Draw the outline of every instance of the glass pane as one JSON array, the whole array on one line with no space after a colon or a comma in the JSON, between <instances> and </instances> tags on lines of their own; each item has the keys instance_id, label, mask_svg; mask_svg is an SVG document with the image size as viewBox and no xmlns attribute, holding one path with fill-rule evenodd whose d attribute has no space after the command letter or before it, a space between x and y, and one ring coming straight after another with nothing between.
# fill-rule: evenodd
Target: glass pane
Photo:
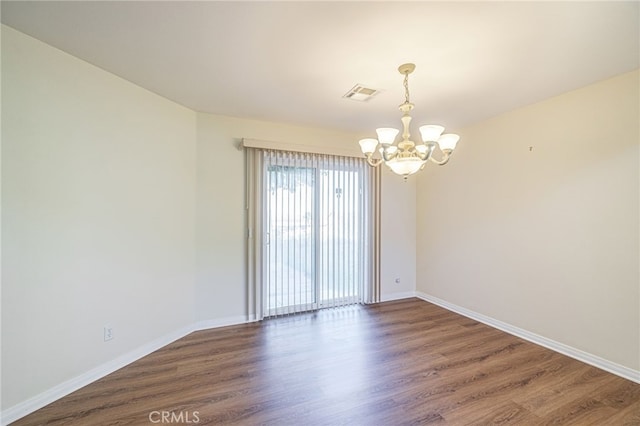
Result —
<instances>
[{"instance_id":1,"label":"glass pane","mask_svg":"<svg viewBox=\"0 0 640 426\"><path fill-rule=\"evenodd\" d=\"M361 205L358 201L360 197L360 182L358 170L346 170L324 169L320 171L320 248L320 302L324 305L338 305L350 300L358 301L360 291L361 271L359 264L364 260L361 231L362 227L362 216Z\"/></svg>"},{"instance_id":2,"label":"glass pane","mask_svg":"<svg viewBox=\"0 0 640 426\"><path fill-rule=\"evenodd\" d=\"M266 254L269 285L267 309L285 313L313 308L306 306L316 304L315 267L315 169L307 167L298 167L282 165L271 165L266 168L268 187L266 205L270 207L268 212L267 231L269 235L269 243L266 247Z\"/></svg>"}]
</instances>

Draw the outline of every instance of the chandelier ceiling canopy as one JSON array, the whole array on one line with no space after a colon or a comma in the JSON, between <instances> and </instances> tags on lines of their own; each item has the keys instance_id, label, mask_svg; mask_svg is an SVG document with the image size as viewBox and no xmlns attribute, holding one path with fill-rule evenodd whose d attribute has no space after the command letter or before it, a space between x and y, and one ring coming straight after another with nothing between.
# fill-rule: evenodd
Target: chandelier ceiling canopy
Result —
<instances>
[{"instance_id":1,"label":"chandelier ceiling canopy","mask_svg":"<svg viewBox=\"0 0 640 426\"><path fill-rule=\"evenodd\" d=\"M360 147L368 162L372 166L377 166L384 162L394 173L406 177L415 173L422 169L429 160L439 165L443 165L447 163L460 137L455 134L443 134L445 127L438 125L424 125L419 128L422 142L417 144L410 139L409 125L412 118L410 114L414 107L410 100L408 82L408 77L415 69L415 65L411 63L400 65L398 71L404 75L405 101L398 107L402 114L401 120L403 125L402 140L397 143L394 142L400 130L393 128L376 128L378 139L368 138L359 141ZM432 155L437 145L442 154L440 160L436 160ZM377 150L381 157L374 156Z\"/></svg>"}]
</instances>

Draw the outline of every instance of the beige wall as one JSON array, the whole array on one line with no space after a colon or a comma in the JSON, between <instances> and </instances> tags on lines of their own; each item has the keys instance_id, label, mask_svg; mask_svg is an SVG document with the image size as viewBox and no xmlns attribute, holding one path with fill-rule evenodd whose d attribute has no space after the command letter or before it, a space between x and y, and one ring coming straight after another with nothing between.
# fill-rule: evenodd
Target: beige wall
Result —
<instances>
[{"instance_id":1,"label":"beige wall","mask_svg":"<svg viewBox=\"0 0 640 426\"><path fill-rule=\"evenodd\" d=\"M416 286L416 187L417 175L411 176L406 181L392 172L387 167L383 167L381 219L381 301L390 300L402 297L409 297L414 295Z\"/></svg>"},{"instance_id":2,"label":"beige wall","mask_svg":"<svg viewBox=\"0 0 640 426\"><path fill-rule=\"evenodd\" d=\"M426 170L417 181L417 219L417 291L430 295L635 370L640 370L639 183L639 74L637 70L494 118L465 129L457 152L448 167Z\"/></svg>"},{"instance_id":3,"label":"beige wall","mask_svg":"<svg viewBox=\"0 0 640 426\"><path fill-rule=\"evenodd\" d=\"M180 328L194 323L194 303L196 148L195 113L11 29L2 26L2 408L6 409ZM103 325L112 325L116 338L103 343Z\"/></svg>"}]
</instances>

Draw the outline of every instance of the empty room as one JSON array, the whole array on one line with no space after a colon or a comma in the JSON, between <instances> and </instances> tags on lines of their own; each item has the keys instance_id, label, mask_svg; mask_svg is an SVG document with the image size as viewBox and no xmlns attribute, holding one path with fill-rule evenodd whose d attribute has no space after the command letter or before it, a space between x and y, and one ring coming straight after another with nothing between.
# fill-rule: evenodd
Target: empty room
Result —
<instances>
[{"instance_id":1,"label":"empty room","mask_svg":"<svg viewBox=\"0 0 640 426\"><path fill-rule=\"evenodd\" d=\"M165 424L255 425L640 425L640 2L481 2L2 1L1 6L1 425L142 425Z\"/></svg>"}]
</instances>

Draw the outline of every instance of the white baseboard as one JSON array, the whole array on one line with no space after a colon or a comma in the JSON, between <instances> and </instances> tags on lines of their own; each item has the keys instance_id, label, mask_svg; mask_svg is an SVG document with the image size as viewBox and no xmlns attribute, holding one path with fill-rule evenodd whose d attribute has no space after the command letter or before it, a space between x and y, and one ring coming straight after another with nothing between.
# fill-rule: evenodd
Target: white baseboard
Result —
<instances>
[{"instance_id":1,"label":"white baseboard","mask_svg":"<svg viewBox=\"0 0 640 426\"><path fill-rule=\"evenodd\" d=\"M387 294L383 294L382 293L380 302L385 302L390 301L416 297L416 292L412 291L408 291L410 292L400 292Z\"/></svg>"},{"instance_id":2,"label":"white baseboard","mask_svg":"<svg viewBox=\"0 0 640 426\"><path fill-rule=\"evenodd\" d=\"M190 325L161 337L115 359L94 368L78 376L53 387L42 393L7 409L2 410L0 424L4 426L21 418L115 371L195 331L243 323L247 322L245 315L214 320L203 321Z\"/></svg>"},{"instance_id":3,"label":"white baseboard","mask_svg":"<svg viewBox=\"0 0 640 426\"><path fill-rule=\"evenodd\" d=\"M420 292L416 292L416 297L437 305L449 310L526 340L570 357L637 383L640 383L640 371L635 370L621 365L553 340L536 334L520 328L448 302L433 296Z\"/></svg>"},{"instance_id":4,"label":"white baseboard","mask_svg":"<svg viewBox=\"0 0 640 426\"><path fill-rule=\"evenodd\" d=\"M193 331L197 331L216 328L228 326L241 324L251 322L247 320L247 316L239 316L227 317L219 319L200 321L194 324Z\"/></svg>"}]
</instances>

